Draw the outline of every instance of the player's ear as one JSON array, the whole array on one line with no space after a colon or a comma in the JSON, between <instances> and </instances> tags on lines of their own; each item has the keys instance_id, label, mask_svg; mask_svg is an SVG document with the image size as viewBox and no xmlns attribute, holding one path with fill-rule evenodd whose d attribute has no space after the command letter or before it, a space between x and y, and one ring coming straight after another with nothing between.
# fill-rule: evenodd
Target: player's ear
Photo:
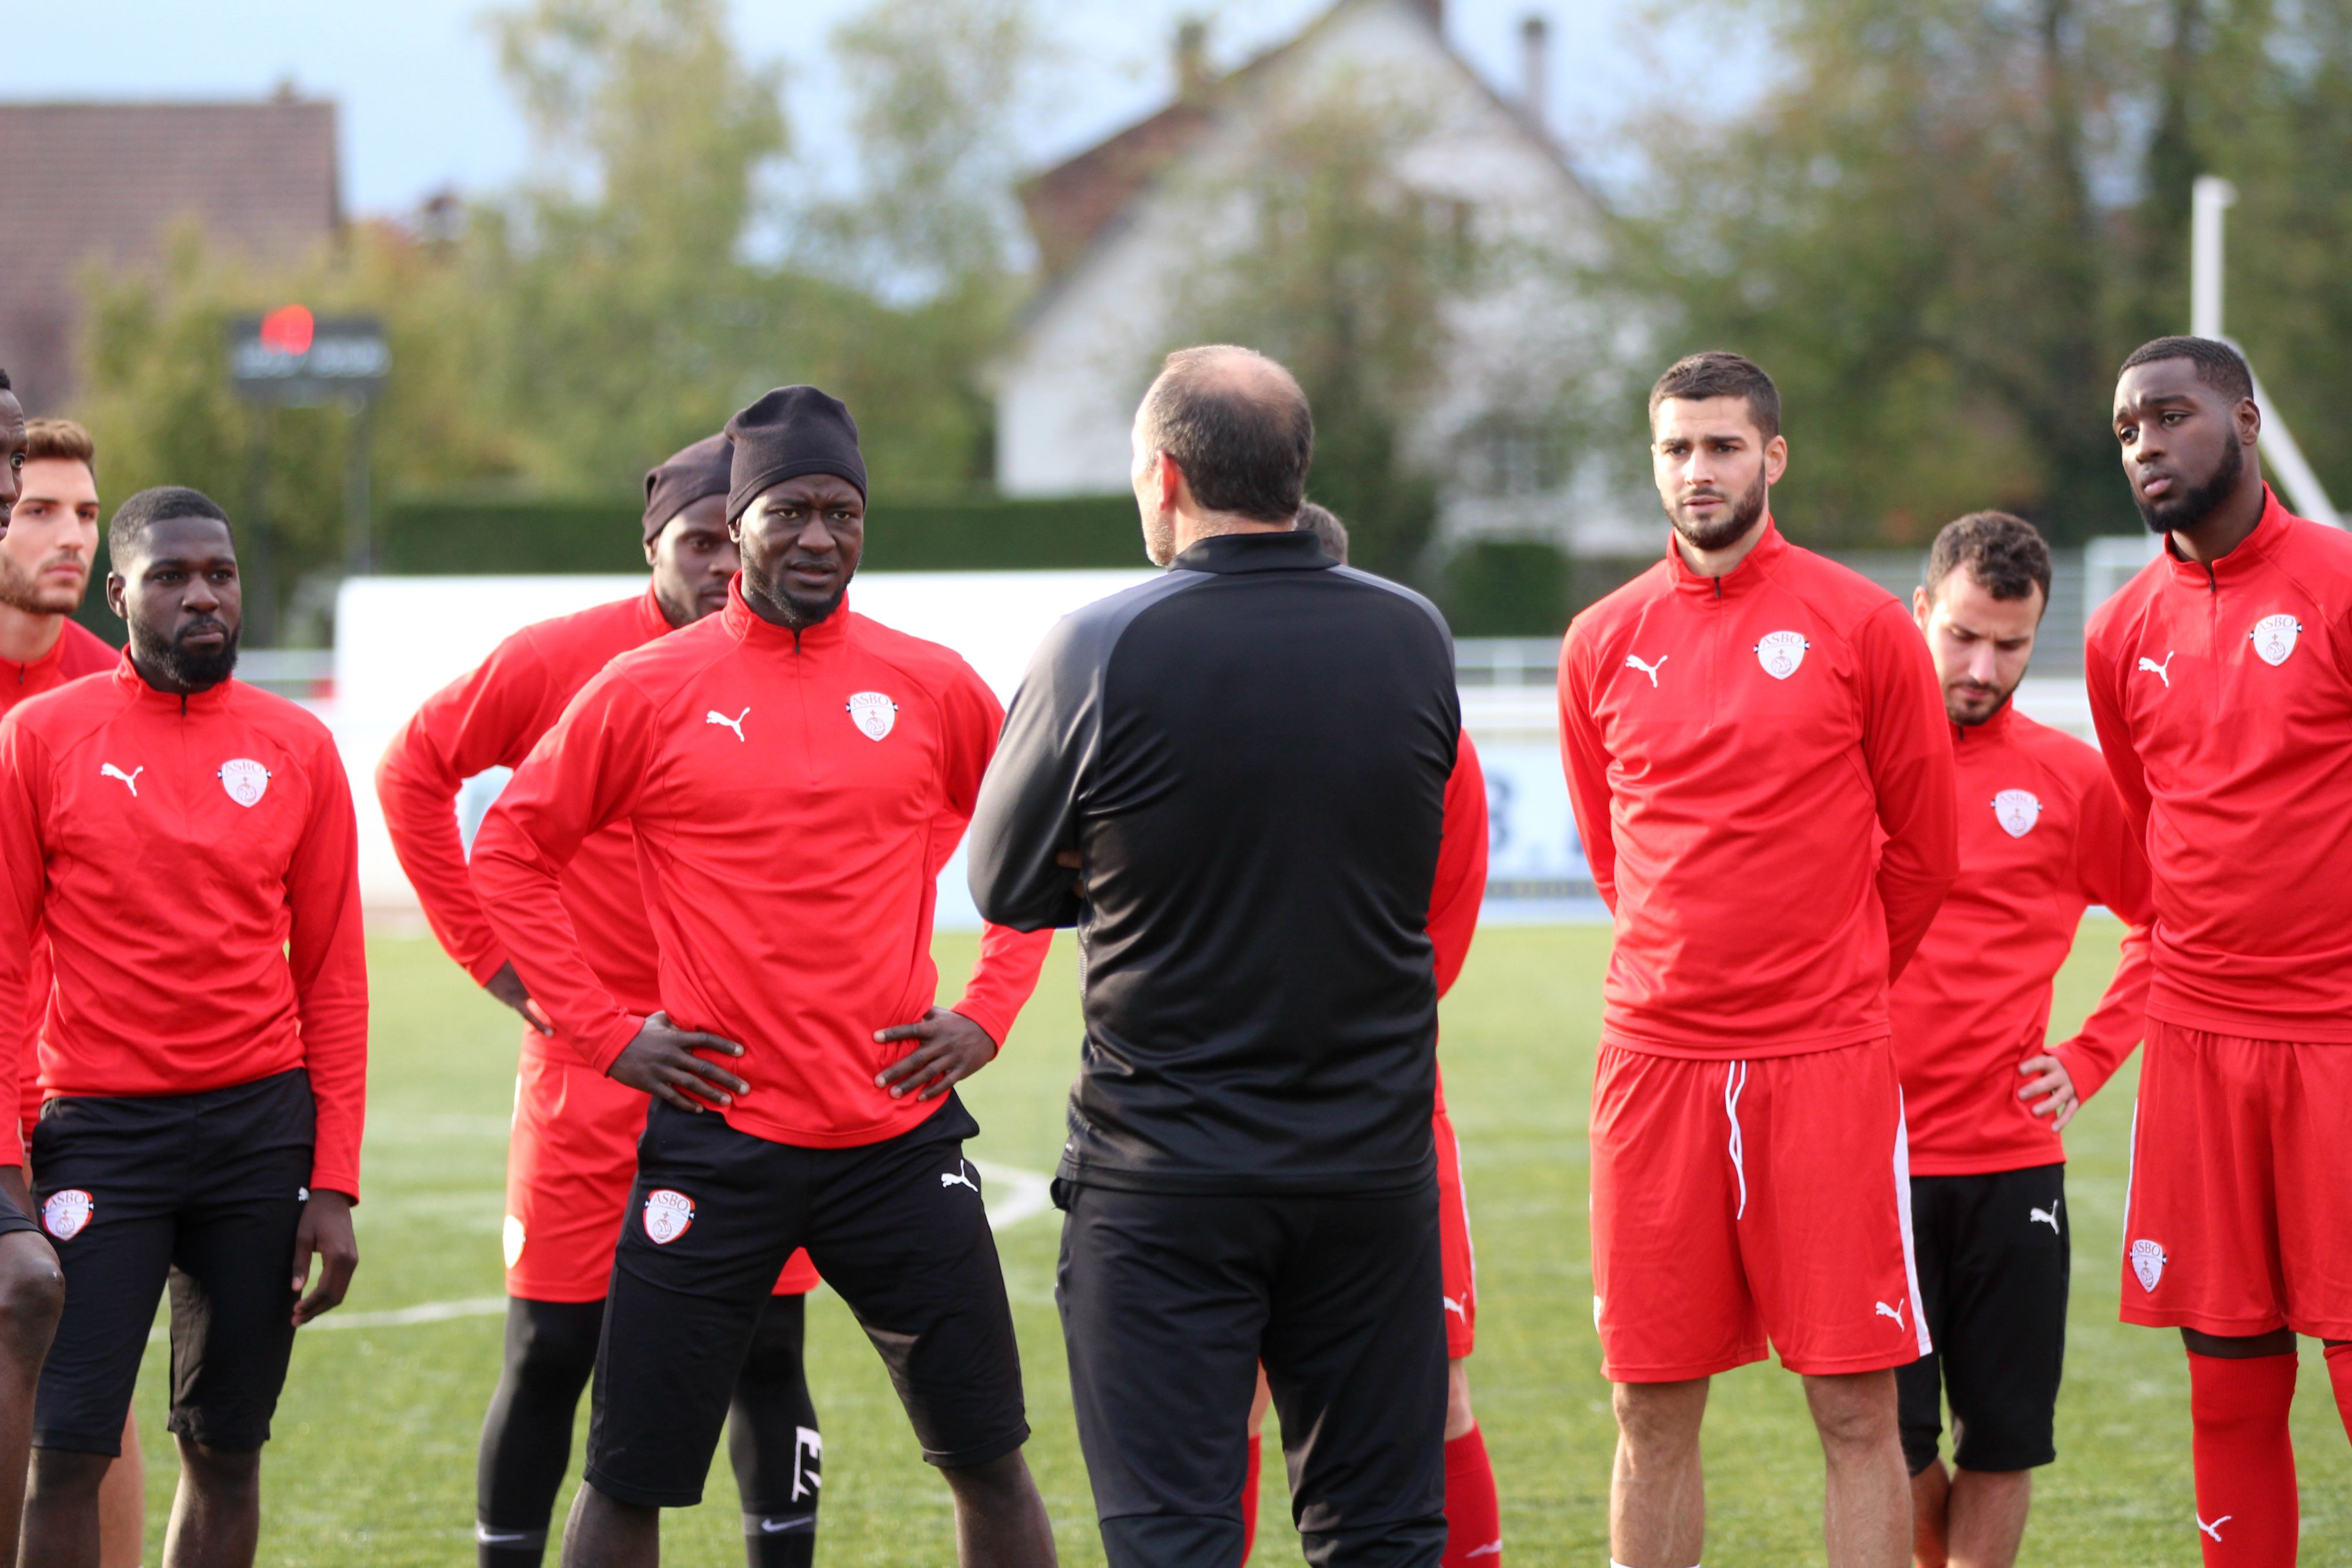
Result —
<instances>
[{"instance_id":1,"label":"player's ear","mask_svg":"<svg viewBox=\"0 0 2352 1568\"><path fill-rule=\"evenodd\" d=\"M125 579L120 572L110 571L106 580L106 601L110 612L128 623Z\"/></svg>"},{"instance_id":2,"label":"player's ear","mask_svg":"<svg viewBox=\"0 0 2352 1568\"><path fill-rule=\"evenodd\" d=\"M1765 477L1768 485L1778 484L1785 473L1789 458L1789 447L1785 435L1777 434L1765 444Z\"/></svg>"},{"instance_id":3,"label":"player's ear","mask_svg":"<svg viewBox=\"0 0 2352 1568\"><path fill-rule=\"evenodd\" d=\"M1925 586L1915 587L1912 598L1912 609L1915 621L1924 633L1927 629L1933 608L1933 601Z\"/></svg>"}]
</instances>

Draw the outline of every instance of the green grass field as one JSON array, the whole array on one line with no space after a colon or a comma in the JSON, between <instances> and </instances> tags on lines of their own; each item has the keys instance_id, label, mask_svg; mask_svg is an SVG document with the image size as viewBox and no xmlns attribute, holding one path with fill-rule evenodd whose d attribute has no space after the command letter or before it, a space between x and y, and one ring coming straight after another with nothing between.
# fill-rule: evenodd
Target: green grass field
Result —
<instances>
[{"instance_id":1,"label":"green grass field","mask_svg":"<svg viewBox=\"0 0 2352 1568\"><path fill-rule=\"evenodd\" d=\"M1606 1562L1605 1501L1612 1435L1590 1310L1585 1131L1607 933L1589 928L1487 931L1445 1009L1444 1054L1475 1213L1483 1308L1472 1385L1501 1484L1509 1562L1587 1567ZM499 1360L499 1320L479 1317L304 1333L268 1457L262 1562L274 1564L469 1564L475 1440ZM511 1021L423 938L373 943L376 1003L362 1265L346 1314L497 1295L503 1162L517 1042ZM2175 1337L2115 1322L2131 1068L2076 1121L2070 1190L2079 1249L2058 1466L2043 1473L2024 1556L2032 1564L2191 1564L2199 1560L2191 1511L2185 1366ZM810 1370L828 1449L819 1561L832 1567L951 1563L946 1491L919 1458L882 1369L838 1299L821 1293L811 1310ZM1821 1464L1794 1377L1768 1364L1718 1380L1707 1430L1711 1568L1817 1562ZM1051 1295L1057 1228L1050 1212L1000 1234L1026 1368L1034 1469L1058 1530L1064 1563L1100 1564ZM1065 938L1008 1050L969 1090L983 1158L1042 1172L1052 1167L1077 1034L1074 954ZM2307 1343L2297 1413L2307 1565L2352 1564L2352 1460L2315 1351ZM733 1486L721 1458L705 1507L669 1516L667 1560L688 1566L741 1563ZM166 1367L161 1345L151 1348L139 1395L151 1469L151 1563L174 1479L162 1424ZM2115 927L2091 927L2061 985L2059 1019L2082 1017L2112 964ZM1278 1465L1270 1457L1258 1562L1298 1562ZM942 937L942 971L961 977L975 944Z\"/></svg>"}]
</instances>

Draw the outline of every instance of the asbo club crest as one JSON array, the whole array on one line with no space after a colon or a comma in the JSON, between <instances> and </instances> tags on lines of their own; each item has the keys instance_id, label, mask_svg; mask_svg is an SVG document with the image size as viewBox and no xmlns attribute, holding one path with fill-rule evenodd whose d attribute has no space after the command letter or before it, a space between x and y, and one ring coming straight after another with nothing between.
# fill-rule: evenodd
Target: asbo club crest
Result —
<instances>
[{"instance_id":1,"label":"asbo club crest","mask_svg":"<svg viewBox=\"0 0 2352 1568\"><path fill-rule=\"evenodd\" d=\"M878 742L887 737L894 727L898 706L890 697L878 692L866 691L855 694L847 700L846 709L856 728L870 739Z\"/></svg>"},{"instance_id":2,"label":"asbo club crest","mask_svg":"<svg viewBox=\"0 0 2352 1568\"><path fill-rule=\"evenodd\" d=\"M248 758L238 758L226 762L218 771L218 778L229 798L242 808L251 808L262 799L269 784L270 774L261 763Z\"/></svg>"},{"instance_id":3,"label":"asbo club crest","mask_svg":"<svg viewBox=\"0 0 2352 1568\"><path fill-rule=\"evenodd\" d=\"M1754 652L1763 671L1776 680L1786 681L1800 668L1809 650L1809 643L1801 633L1790 631L1780 631L1766 634L1756 646Z\"/></svg>"},{"instance_id":4,"label":"asbo club crest","mask_svg":"<svg viewBox=\"0 0 2352 1568\"><path fill-rule=\"evenodd\" d=\"M2144 1291L2152 1292L2160 1280L2168 1260L2165 1251L2157 1241L2147 1239L2137 1239L2131 1243L2128 1254L2130 1265Z\"/></svg>"},{"instance_id":5,"label":"asbo club crest","mask_svg":"<svg viewBox=\"0 0 2352 1568\"><path fill-rule=\"evenodd\" d=\"M86 1228L93 1215L94 1202L90 1193L81 1189L64 1189L52 1194L42 1203L42 1226L54 1239L68 1241Z\"/></svg>"},{"instance_id":6,"label":"asbo club crest","mask_svg":"<svg viewBox=\"0 0 2352 1568\"><path fill-rule=\"evenodd\" d=\"M653 1190L646 1198L643 1212L644 1228L648 1238L656 1245L667 1245L685 1234L693 1223L696 1206L688 1197L673 1189Z\"/></svg>"}]
</instances>

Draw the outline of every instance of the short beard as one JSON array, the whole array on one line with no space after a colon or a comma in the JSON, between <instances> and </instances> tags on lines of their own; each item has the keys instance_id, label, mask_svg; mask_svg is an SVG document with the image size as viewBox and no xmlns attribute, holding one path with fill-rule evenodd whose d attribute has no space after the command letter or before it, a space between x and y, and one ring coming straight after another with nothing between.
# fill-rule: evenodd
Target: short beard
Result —
<instances>
[{"instance_id":1,"label":"short beard","mask_svg":"<svg viewBox=\"0 0 2352 1568\"><path fill-rule=\"evenodd\" d=\"M241 628L231 629L220 648L206 653L194 653L176 643L146 645L134 628L132 634L133 649L138 660L175 688L192 692L207 690L229 679L237 663Z\"/></svg>"},{"instance_id":2,"label":"short beard","mask_svg":"<svg viewBox=\"0 0 2352 1568\"><path fill-rule=\"evenodd\" d=\"M2153 504L2141 497L2136 487L2132 492L2147 528L2156 535L2192 531L2204 523L2228 500L2241 480L2244 467L2243 446L2234 439L2227 443L2222 458L2212 477L2177 498L2169 497Z\"/></svg>"},{"instance_id":3,"label":"short beard","mask_svg":"<svg viewBox=\"0 0 2352 1568\"><path fill-rule=\"evenodd\" d=\"M1769 483L1760 472L1755 483L1733 506L1731 517L1715 527L1701 527L1688 523L1678 509L1670 509L1670 520L1674 529L1692 549L1705 553L1724 549L1735 543L1752 528L1767 508L1769 494Z\"/></svg>"},{"instance_id":4,"label":"short beard","mask_svg":"<svg viewBox=\"0 0 2352 1568\"><path fill-rule=\"evenodd\" d=\"M784 625L794 631L802 631L824 622L838 609L845 598L848 583L846 578L838 588L822 601L812 601L794 597L773 584L758 584L747 570L742 576L746 590L780 612Z\"/></svg>"},{"instance_id":5,"label":"short beard","mask_svg":"<svg viewBox=\"0 0 2352 1568\"><path fill-rule=\"evenodd\" d=\"M13 560L0 555L0 603L28 614L45 616L70 614L81 602L82 590L42 589L38 573L54 561L45 561L29 572Z\"/></svg>"}]
</instances>

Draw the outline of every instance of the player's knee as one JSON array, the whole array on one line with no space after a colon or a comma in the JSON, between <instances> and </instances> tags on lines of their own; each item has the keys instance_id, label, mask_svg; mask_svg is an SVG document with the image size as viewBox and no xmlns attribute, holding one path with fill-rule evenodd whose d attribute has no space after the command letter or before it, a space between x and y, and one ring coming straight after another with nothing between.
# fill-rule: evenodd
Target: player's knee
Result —
<instances>
[{"instance_id":1,"label":"player's knee","mask_svg":"<svg viewBox=\"0 0 2352 1568\"><path fill-rule=\"evenodd\" d=\"M11 1234L0 1247L0 1342L12 1356L37 1364L47 1351L64 1304L65 1288L61 1271L47 1243L27 1231Z\"/></svg>"},{"instance_id":2,"label":"player's knee","mask_svg":"<svg viewBox=\"0 0 2352 1568\"><path fill-rule=\"evenodd\" d=\"M1690 1382L1615 1385L1612 1400L1622 1438L1635 1456L1664 1458L1696 1449L1705 1408L1707 1385L1703 1379Z\"/></svg>"},{"instance_id":3,"label":"player's knee","mask_svg":"<svg viewBox=\"0 0 2352 1568\"><path fill-rule=\"evenodd\" d=\"M92 1502L114 1461L109 1455L37 1447L32 1452L28 1474L28 1495L39 1501Z\"/></svg>"},{"instance_id":4,"label":"player's knee","mask_svg":"<svg viewBox=\"0 0 2352 1568\"><path fill-rule=\"evenodd\" d=\"M1806 1377L1805 1385L1809 1403L1822 1443L1829 1448L1857 1448L1899 1444L1897 1409L1893 1374L1885 1372Z\"/></svg>"},{"instance_id":5,"label":"player's knee","mask_svg":"<svg viewBox=\"0 0 2352 1568\"><path fill-rule=\"evenodd\" d=\"M183 1435L176 1439L183 1477L200 1490L215 1498L230 1497L257 1491L261 1456L260 1449L231 1449L216 1448Z\"/></svg>"},{"instance_id":6,"label":"player's knee","mask_svg":"<svg viewBox=\"0 0 2352 1568\"><path fill-rule=\"evenodd\" d=\"M975 1465L941 1467L941 1474L960 1501L974 1507L1003 1507L1023 1503L1035 1492L1022 1449L1017 1448L1004 1456Z\"/></svg>"},{"instance_id":7,"label":"player's knee","mask_svg":"<svg viewBox=\"0 0 2352 1568\"><path fill-rule=\"evenodd\" d=\"M593 1370L601 1332L601 1303L558 1303L522 1302L509 1328L507 1347L509 1373L523 1388L573 1396Z\"/></svg>"}]
</instances>

